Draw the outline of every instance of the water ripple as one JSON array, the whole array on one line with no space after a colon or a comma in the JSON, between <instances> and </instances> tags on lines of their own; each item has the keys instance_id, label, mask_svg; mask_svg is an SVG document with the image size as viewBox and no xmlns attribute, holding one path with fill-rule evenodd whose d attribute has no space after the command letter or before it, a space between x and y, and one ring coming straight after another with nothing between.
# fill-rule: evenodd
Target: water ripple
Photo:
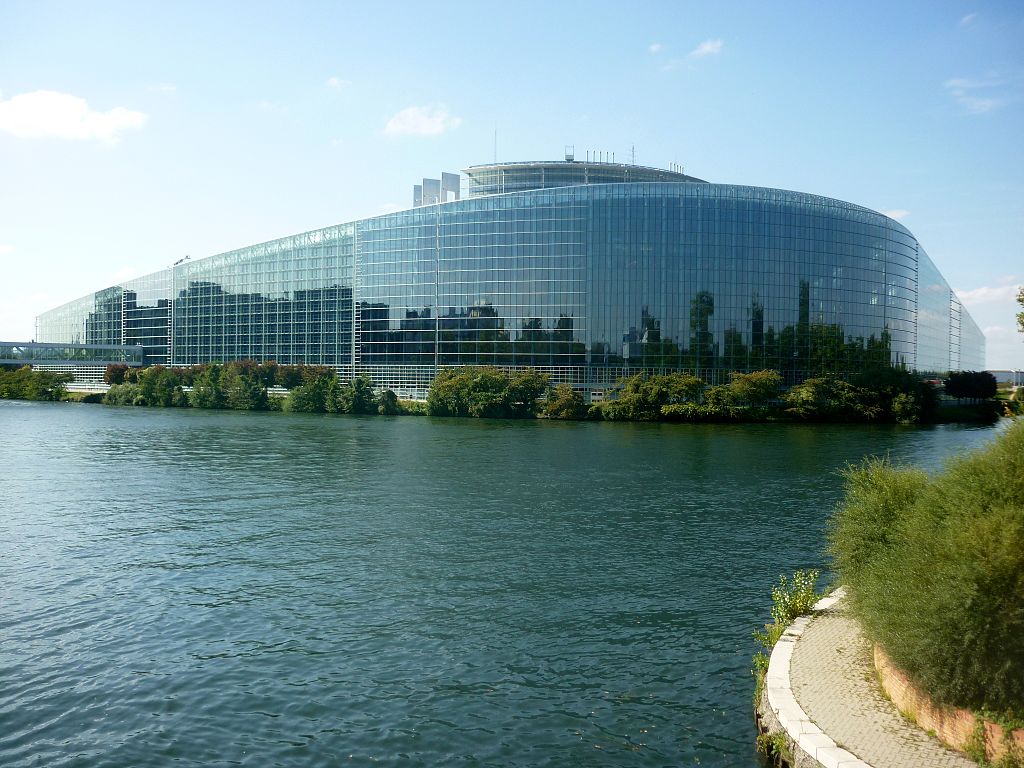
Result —
<instances>
[{"instance_id":1,"label":"water ripple","mask_svg":"<svg viewBox=\"0 0 1024 768\"><path fill-rule=\"evenodd\" d=\"M290 416L0 402L4 505L0 513L0 766L299 766L334 763L501 766L755 765L750 707L750 631L768 615L768 588L780 572L822 563L824 521L837 498L836 470L868 453L885 453L937 467L941 457L989 438L985 430L525 423Z\"/></svg>"}]
</instances>

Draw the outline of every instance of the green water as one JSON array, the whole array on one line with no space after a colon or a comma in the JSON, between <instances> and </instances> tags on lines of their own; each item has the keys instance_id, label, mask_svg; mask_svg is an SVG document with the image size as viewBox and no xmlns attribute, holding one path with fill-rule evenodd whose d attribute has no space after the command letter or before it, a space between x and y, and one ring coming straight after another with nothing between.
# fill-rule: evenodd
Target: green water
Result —
<instances>
[{"instance_id":1,"label":"green water","mask_svg":"<svg viewBox=\"0 0 1024 768\"><path fill-rule=\"evenodd\" d=\"M937 467L943 457L991 439L993 429L647 425L337 417L0 402L0 766L341 765L756 766L751 707L751 630L768 617L770 586L781 572L823 564L825 521L840 492L835 470L872 452Z\"/></svg>"}]
</instances>

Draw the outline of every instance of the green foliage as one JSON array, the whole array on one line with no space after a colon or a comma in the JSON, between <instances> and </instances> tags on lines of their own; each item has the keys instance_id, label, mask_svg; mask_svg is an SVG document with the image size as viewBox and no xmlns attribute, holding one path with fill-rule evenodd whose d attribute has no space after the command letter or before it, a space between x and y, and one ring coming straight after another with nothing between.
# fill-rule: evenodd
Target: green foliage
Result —
<instances>
[{"instance_id":1,"label":"green foliage","mask_svg":"<svg viewBox=\"0 0 1024 768\"><path fill-rule=\"evenodd\" d=\"M171 370L158 365L143 369L138 377L138 386L143 405L166 407L179 407L188 405L188 399L184 393L179 377Z\"/></svg>"},{"instance_id":2,"label":"green foliage","mask_svg":"<svg viewBox=\"0 0 1024 768\"><path fill-rule=\"evenodd\" d=\"M341 386L332 370L331 372L308 379L304 383L293 388L289 393L283 405L283 409L288 412L311 413L339 413L339 406Z\"/></svg>"},{"instance_id":3,"label":"green foliage","mask_svg":"<svg viewBox=\"0 0 1024 768\"><path fill-rule=\"evenodd\" d=\"M790 388L783 397L788 413L802 420L847 421L874 421L882 415L882 408L862 389L846 381L834 377L811 378Z\"/></svg>"},{"instance_id":4,"label":"green foliage","mask_svg":"<svg viewBox=\"0 0 1024 768\"><path fill-rule=\"evenodd\" d=\"M123 384L125 380L125 375L129 368L128 364L116 363L111 363L106 366L103 380L107 385Z\"/></svg>"},{"instance_id":5,"label":"green foliage","mask_svg":"<svg viewBox=\"0 0 1024 768\"><path fill-rule=\"evenodd\" d=\"M225 407L226 399L220 385L221 373L221 366L210 364L201 367L193 378L192 390L189 395L191 405L196 408L217 409Z\"/></svg>"},{"instance_id":6,"label":"green foliage","mask_svg":"<svg viewBox=\"0 0 1024 768\"><path fill-rule=\"evenodd\" d=\"M1024 714L1024 543L1024 423L1016 423L981 452L953 460L942 474L930 480L918 471L893 469L887 462L872 462L847 472L846 499L833 520L830 545L840 577L847 586L853 608L871 637L883 646L896 663L940 703L1017 715Z\"/></svg>"},{"instance_id":7,"label":"green foliage","mask_svg":"<svg viewBox=\"0 0 1024 768\"><path fill-rule=\"evenodd\" d=\"M234 361L223 366L219 381L219 388L223 398L223 402L226 407L235 410L266 410L268 401L266 387L262 373L253 361Z\"/></svg>"},{"instance_id":8,"label":"green foliage","mask_svg":"<svg viewBox=\"0 0 1024 768\"><path fill-rule=\"evenodd\" d=\"M773 370L762 370L749 373L732 373L730 382L727 386L731 394L736 401L751 405L761 405L777 397L783 382L780 372Z\"/></svg>"},{"instance_id":9,"label":"green foliage","mask_svg":"<svg viewBox=\"0 0 1024 768\"><path fill-rule=\"evenodd\" d=\"M125 406L140 406L145 405L145 400L141 392L140 385L128 383L111 385L104 397L103 403L108 405Z\"/></svg>"},{"instance_id":10,"label":"green foliage","mask_svg":"<svg viewBox=\"0 0 1024 768\"><path fill-rule=\"evenodd\" d=\"M996 396L998 389L998 383L993 374L986 371L961 371L949 373L944 386L946 393L951 397L959 399L988 399Z\"/></svg>"},{"instance_id":11,"label":"green foliage","mask_svg":"<svg viewBox=\"0 0 1024 768\"><path fill-rule=\"evenodd\" d=\"M661 419L663 407L696 400L704 389L704 382L700 379L684 373L662 375L648 375L638 374L623 380L617 398L603 404L601 410L602 415L606 420L651 421Z\"/></svg>"},{"instance_id":12,"label":"green foliage","mask_svg":"<svg viewBox=\"0 0 1024 768\"><path fill-rule=\"evenodd\" d=\"M493 367L466 367L442 370L431 385L427 398L428 414L436 416L466 416L496 418L525 418L534 416L537 412L539 398L547 389L548 376L531 370L514 372L510 374Z\"/></svg>"},{"instance_id":13,"label":"green foliage","mask_svg":"<svg viewBox=\"0 0 1024 768\"><path fill-rule=\"evenodd\" d=\"M848 466L844 472L845 494L842 510L831 518L829 535L830 549L837 569L846 583L856 583L872 558L890 547L894 529L902 512L915 502L928 483L928 475L921 470L896 468L889 460L871 457L858 466Z\"/></svg>"},{"instance_id":14,"label":"green foliage","mask_svg":"<svg viewBox=\"0 0 1024 768\"><path fill-rule=\"evenodd\" d=\"M545 416L552 419L567 420L577 420L586 418L588 410L583 394L569 385L564 383L556 386L548 392L543 412Z\"/></svg>"},{"instance_id":15,"label":"green foliage","mask_svg":"<svg viewBox=\"0 0 1024 768\"><path fill-rule=\"evenodd\" d=\"M773 605L771 614L775 624L785 626L789 624L797 617L809 613L819 596L815 588L820 571L813 570L799 570L794 573L791 583L785 575L780 576L779 583L771 590Z\"/></svg>"},{"instance_id":16,"label":"green foliage","mask_svg":"<svg viewBox=\"0 0 1024 768\"><path fill-rule=\"evenodd\" d=\"M365 414L378 413L378 403L373 391L372 381L366 376L358 376L349 384L340 386L337 391L335 411L340 413L359 414Z\"/></svg>"},{"instance_id":17,"label":"green foliage","mask_svg":"<svg viewBox=\"0 0 1024 768\"><path fill-rule=\"evenodd\" d=\"M792 762L792 757L788 742L785 734L780 731L772 733L759 733L756 739L756 747L769 760L774 764L778 764L783 762L787 764Z\"/></svg>"},{"instance_id":18,"label":"green foliage","mask_svg":"<svg viewBox=\"0 0 1024 768\"><path fill-rule=\"evenodd\" d=\"M1024 333L1024 311L1017 314L1017 323L1019 333ZM1018 291L1017 300L1024 310L1024 286L1021 286Z\"/></svg>"},{"instance_id":19,"label":"green foliage","mask_svg":"<svg viewBox=\"0 0 1024 768\"><path fill-rule=\"evenodd\" d=\"M906 417L914 417L916 421L927 422L933 420L938 406L938 395L936 390L917 375L902 368L887 366L879 366L866 369L853 378L851 383L861 391L860 399L863 410L878 413L880 418L892 421L906 421ZM905 394L911 397L898 399L900 394Z\"/></svg>"},{"instance_id":20,"label":"green foliage","mask_svg":"<svg viewBox=\"0 0 1024 768\"><path fill-rule=\"evenodd\" d=\"M814 570L797 570L790 581L784 575L780 576L779 582L771 591L773 604L771 614L773 620L771 624L765 624L763 630L754 630L753 637L764 648L754 655L752 673L755 679L754 701L756 705L760 699L765 677L769 664L771 651L789 624L798 616L808 613L820 596L814 588L820 571Z\"/></svg>"},{"instance_id":21,"label":"green foliage","mask_svg":"<svg viewBox=\"0 0 1024 768\"><path fill-rule=\"evenodd\" d=\"M380 394L377 400L377 412L382 415L398 415L403 412L402 407L395 393L389 389L385 389Z\"/></svg>"},{"instance_id":22,"label":"green foliage","mask_svg":"<svg viewBox=\"0 0 1024 768\"><path fill-rule=\"evenodd\" d=\"M62 399L67 395L66 385L71 379L70 375L53 373L45 371L34 371L27 365L13 370L7 369L0 369L0 399L15 399L45 401L57 401Z\"/></svg>"},{"instance_id":23,"label":"green foliage","mask_svg":"<svg viewBox=\"0 0 1024 768\"><path fill-rule=\"evenodd\" d=\"M423 401L407 400L399 400L400 414L422 416L428 415L428 410L427 403Z\"/></svg>"}]
</instances>

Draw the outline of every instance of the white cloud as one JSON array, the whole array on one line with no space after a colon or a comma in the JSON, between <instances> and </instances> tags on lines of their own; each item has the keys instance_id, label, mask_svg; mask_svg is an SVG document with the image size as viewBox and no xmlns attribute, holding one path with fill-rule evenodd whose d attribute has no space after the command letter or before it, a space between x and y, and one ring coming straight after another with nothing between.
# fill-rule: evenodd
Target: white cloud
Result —
<instances>
[{"instance_id":1,"label":"white cloud","mask_svg":"<svg viewBox=\"0 0 1024 768\"><path fill-rule=\"evenodd\" d=\"M158 83L150 86L151 91L172 95L177 92L177 86L172 83Z\"/></svg>"},{"instance_id":2,"label":"white cloud","mask_svg":"<svg viewBox=\"0 0 1024 768\"><path fill-rule=\"evenodd\" d=\"M352 84L351 80L342 79L336 76L331 76L326 82L326 86L333 89L339 90Z\"/></svg>"},{"instance_id":3,"label":"white cloud","mask_svg":"<svg viewBox=\"0 0 1024 768\"><path fill-rule=\"evenodd\" d=\"M1003 84L1001 80L993 78L978 80L967 78L952 78L943 84L951 96L970 114L983 114L1005 104L1005 99L993 95L990 90Z\"/></svg>"},{"instance_id":4,"label":"white cloud","mask_svg":"<svg viewBox=\"0 0 1024 768\"><path fill-rule=\"evenodd\" d=\"M648 49L651 54L658 54L663 48L662 44L656 42L649 45Z\"/></svg>"},{"instance_id":5,"label":"white cloud","mask_svg":"<svg viewBox=\"0 0 1024 768\"><path fill-rule=\"evenodd\" d=\"M414 135L424 136L439 135L456 128L462 123L461 118L450 115L446 106L439 104L419 107L412 106L402 110L389 119L383 132L389 136Z\"/></svg>"},{"instance_id":6,"label":"white cloud","mask_svg":"<svg viewBox=\"0 0 1024 768\"><path fill-rule=\"evenodd\" d=\"M146 114L121 107L116 107L106 112L95 111L90 109L86 100L69 94L46 90L17 95L6 101L0 99L0 129L20 138L34 138L51 137L76 140L98 140L110 143L117 143L120 132L141 127L147 119Z\"/></svg>"},{"instance_id":7,"label":"white cloud","mask_svg":"<svg viewBox=\"0 0 1024 768\"><path fill-rule=\"evenodd\" d=\"M968 26L977 18L978 14L976 13L971 13L964 16L960 19L959 26Z\"/></svg>"},{"instance_id":8,"label":"white cloud","mask_svg":"<svg viewBox=\"0 0 1024 768\"><path fill-rule=\"evenodd\" d=\"M956 293L964 304L970 307L995 302L1015 300L1018 290L1018 286L1011 284L1003 284L996 286L983 286L969 290L957 290Z\"/></svg>"},{"instance_id":9,"label":"white cloud","mask_svg":"<svg viewBox=\"0 0 1024 768\"><path fill-rule=\"evenodd\" d=\"M688 55L693 58L701 58L710 55L716 55L720 53L724 44L721 39L710 39L703 42Z\"/></svg>"},{"instance_id":10,"label":"white cloud","mask_svg":"<svg viewBox=\"0 0 1024 768\"><path fill-rule=\"evenodd\" d=\"M12 244L0 243L0 256L3 256L12 254L15 252L15 248Z\"/></svg>"},{"instance_id":11,"label":"white cloud","mask_svg":"<svg viewBox=\"0 0 1024 768\"><path fill-rule=\"evenodd\" d=\"M892 209L890 210L882 211L883 215L887 216L894 219L899 220L904 218L909 215L910 212L904 209Z\"/></svg>"}]
</instances>

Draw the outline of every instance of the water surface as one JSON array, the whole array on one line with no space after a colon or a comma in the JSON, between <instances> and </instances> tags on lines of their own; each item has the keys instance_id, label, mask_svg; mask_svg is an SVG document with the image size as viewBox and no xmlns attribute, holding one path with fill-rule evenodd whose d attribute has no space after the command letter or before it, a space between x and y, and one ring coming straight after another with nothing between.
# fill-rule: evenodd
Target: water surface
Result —
<instances>
[{"instance_id":1,"label":"water surface","mask_svg":"<svg viewBox=\"0 0 1024 768\"><path fill-rule=\"evenodd\" d=\"M943 457L991 439L992 429L648 425L337 417L0 402L0 766L363 765L754 766L750 631L768 617L770 587L780 573L823 564L825 521L840 492L836 469L873 453L938 468Z\"/></svg>"}]
</instances>

